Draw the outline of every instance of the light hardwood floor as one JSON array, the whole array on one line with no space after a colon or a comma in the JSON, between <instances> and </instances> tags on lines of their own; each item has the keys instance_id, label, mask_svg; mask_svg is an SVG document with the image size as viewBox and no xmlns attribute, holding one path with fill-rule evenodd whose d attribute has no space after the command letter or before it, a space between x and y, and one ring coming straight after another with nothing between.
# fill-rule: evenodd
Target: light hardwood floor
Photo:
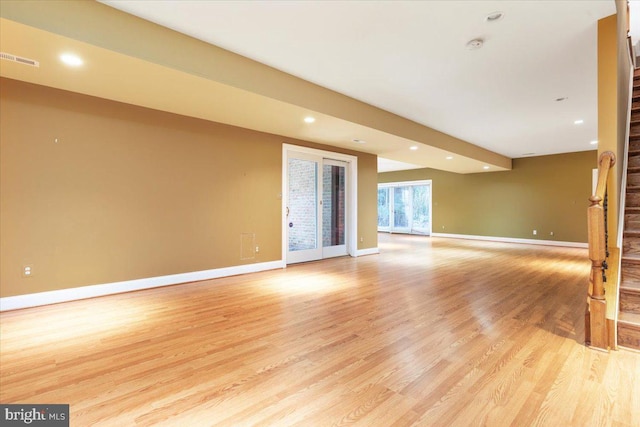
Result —
<instances>
[{"instance_id":1,"label":"light hardwood floor","mask_svg":"<svg viewBox=\"0 0 640 427\"><path fill-rule=\"evenodd\" d=\"M322 426L343 425L382 426L472 426L640 426L640 354L620 350L607 354L585 348L583 319L589 266L586 249L576 249L380 234L381 255L328 260L275 271L162 288L0 314L0 402L5 403L70 403L72 426L114 426L153 425L182 426Z\"/></svg>"}]
</instances>

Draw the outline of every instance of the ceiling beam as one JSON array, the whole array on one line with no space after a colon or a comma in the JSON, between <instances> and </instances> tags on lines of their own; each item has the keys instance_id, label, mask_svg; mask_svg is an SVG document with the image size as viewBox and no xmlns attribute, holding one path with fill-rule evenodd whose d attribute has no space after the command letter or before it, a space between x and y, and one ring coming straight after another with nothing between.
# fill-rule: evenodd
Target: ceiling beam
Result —
<instances>
[{"instance_id":1,"label":"ceiling beam","mask_svg":"<svg viewBox=\"0 0 640 427\"><path fill-rule=\"evenodd\" d=\"M296 77L242 56L115 9L95 1L27 1L3 2L0 11L0 17L85 43L198 77L342 120L494 166L499 170L511 169L511 159L378 108ZM369 152L363 147L357 147L361 151Z\"/></svg>"}]
</instances>

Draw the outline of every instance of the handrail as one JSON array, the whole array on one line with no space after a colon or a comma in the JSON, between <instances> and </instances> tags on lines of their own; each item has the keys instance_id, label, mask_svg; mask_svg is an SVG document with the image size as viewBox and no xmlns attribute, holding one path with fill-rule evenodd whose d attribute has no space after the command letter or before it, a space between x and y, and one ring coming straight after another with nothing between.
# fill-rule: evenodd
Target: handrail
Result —
<instances>
[{"instance_id":1,"label":"handrail","mask_svg":"<svg viewBox=\"0 0 640 427\"><path fill-rule=\"evenodd\" d=\"M614 153L610 151L606 151L601 154L599 158L598 165L598 179L596 188L594 196L598 197L603 200L606 191L606 187L608 176L609 171L612 166L614 166L616 161Z\"/></svg>"},{"instance_id":2,"label":"handrail","mask_svg":"<svg viewBox=\"0 0 640 427\"><path fill-rule=\"evenodd\" d=\"M604 283L606 279L604 271L608 254L607 247L606 214L604 203L606 194L607 182L611 168L615 165L616 160L613 152L608 151L601 154L599 158L598 177L595 193L589 199L591 203L587 211L588 239L589 257L592 263L589 286L587 310L585 318L585 336L587 343L596 348L607 349L609 345L606 317L606 302L604 294Z\"/></svg>"}]
</instances>

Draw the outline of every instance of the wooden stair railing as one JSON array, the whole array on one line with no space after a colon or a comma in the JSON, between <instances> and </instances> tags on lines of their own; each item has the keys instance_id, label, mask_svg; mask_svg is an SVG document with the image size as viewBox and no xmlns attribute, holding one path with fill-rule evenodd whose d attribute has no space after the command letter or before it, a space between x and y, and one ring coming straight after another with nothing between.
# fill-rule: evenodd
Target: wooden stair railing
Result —
<instances>
[{"instance_id":1,"label":"wooden stair railing","mask_svg":"<svg viewBox=\"0 0 640 427\"><path fill-rule=\"evenodd\" d=\"M607 183L609 172L615 163L615 154L608 150L600 155L598 163L598 179L595 194L590 197L591 204L588 209L588 239L589 255L592 265L585 318L585 342L592 347L606 350L610 348L609 333L606 318L606 304L604 288L606 260L608 254L607 241L605 200Z\"/></svg>"}]
</instances>

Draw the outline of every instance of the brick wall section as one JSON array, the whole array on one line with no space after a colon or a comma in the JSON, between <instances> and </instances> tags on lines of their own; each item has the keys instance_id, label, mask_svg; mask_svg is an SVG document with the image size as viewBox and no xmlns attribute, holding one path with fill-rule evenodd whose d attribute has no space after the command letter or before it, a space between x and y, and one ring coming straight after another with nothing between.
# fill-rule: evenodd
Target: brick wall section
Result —
<instances>
[{"instance_id":1,"label":"brick wall section","mask_svg":"<svg viewBox=\"0 0 640 427\"><path fill-rule=\"evenodd\" d=\"M325 165L323 169L323 244L324 247L332 246L345 244L344 234L345 230L345 168L340 166Z\"/></svg>"},{"instance_id":2,"label":"brick wall section","mask_svg":"<svg viewBox=\"0 0 640 427\"><path fill-rule=\"evenodd\" d=\"M315 182L316 177L315 162L297 159L289 159L289 214L287 226L289 227L289 251L312 249L316 247L316 213ZM324 247L345 244L345 167L327 165L323 167L322 186L323 192L322 196L323 204L322 243Z\"/></svg>"},{"instance_id":3,"label":"brick wall section","mask_svg":"<svg viewBox=\"0 0 640 427\"><path fill-rule=\"evenodd\" d=\"M316 188L316 163L311 161L296 159L289 159L289 215L287 223L287 227L289 227L289 250L292 251L309 249L313 249L317 247L316 240ZM289 224L294 224L290 228Z\"/></svg>"}]
</instances>

